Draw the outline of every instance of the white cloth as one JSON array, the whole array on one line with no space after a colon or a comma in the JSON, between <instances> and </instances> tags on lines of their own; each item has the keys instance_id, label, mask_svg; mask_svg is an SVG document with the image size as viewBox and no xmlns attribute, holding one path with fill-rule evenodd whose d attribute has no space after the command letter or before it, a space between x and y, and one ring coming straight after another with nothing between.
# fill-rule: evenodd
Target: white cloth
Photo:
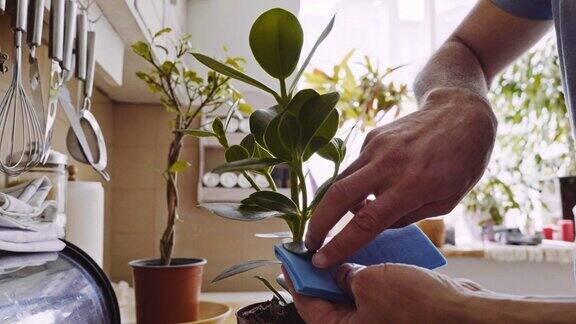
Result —
<instances>
[{"instance_id":1,"label":"white cloth","mask_svg":"<svg viewBox=\"0 0 576 324\"><path fill-rule=\"evenodd\" d=\"M38 231L22 230L18 229L6 228L0 228L0 241L6 242L17 243L38 242L55 240L64 237L64 231L62 227L57 225L53 223L49 223L39 227Z\"/></svg>"},{"instance_id":2,"label":"white cloth","mask_svg":"<svg viewBox=\"0 0 576 324\"><path fill-rule=\"evenodd\" d=\"M23 243L19 243L0 241L0 250L14 252L57 252L62 251L65 247L65 243L59 240L52 240L48 241L32 242Z\"/></svg>"},{"instance_id":3,"label":"white cloth","mask_svg":"<svg viewBox=\"0 0 576 324\"><path fill-rule=\"evenodd\" d=\"M37 231L41 229L41 224L53 221L57 213L55 201L46 200L48 194L52 187L52 185L48 177L42 176L28 182L12 187L7 188L0 190L0 227L16 228Z\"/></svg>"}]
</instances>

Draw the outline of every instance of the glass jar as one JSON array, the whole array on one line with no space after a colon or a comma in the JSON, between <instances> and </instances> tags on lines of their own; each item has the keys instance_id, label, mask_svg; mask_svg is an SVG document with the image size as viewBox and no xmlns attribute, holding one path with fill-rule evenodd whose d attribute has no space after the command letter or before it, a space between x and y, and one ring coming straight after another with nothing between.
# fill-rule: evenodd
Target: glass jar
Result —
<instances>
[{"instance_id":1,"label":"glass jar","mask_svg":"<svg viewBox=\"0 0 576 324\"><path fill-rule=\"evenodd\" d=\"M62 153L52 150L45 164L41 164L20 175L14 177L6 176L6 185L9 187L24 183L42 176L47 176L52 183L52 188L46 199L55 201L57 208L57 214L55 222L59 225L64 227L66 224L66 203L68 179L68 172L67 168L68 162L68 156Z\"/></svg>"}]
</instances>

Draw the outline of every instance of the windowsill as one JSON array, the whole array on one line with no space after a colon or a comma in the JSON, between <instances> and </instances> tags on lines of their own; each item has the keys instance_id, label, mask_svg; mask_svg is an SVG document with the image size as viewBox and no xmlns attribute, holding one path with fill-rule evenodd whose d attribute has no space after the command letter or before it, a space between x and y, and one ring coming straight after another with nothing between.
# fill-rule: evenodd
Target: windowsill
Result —
<instances>
[{"instance_id":1,"label":"windowsill","mask_svg":"<svg viewBox=\"0 0 576 324\"><path fill-rule=\"evenodd\" d=\"M542 262L547 263L570 264L574 258L575 248L575 244L561 241L544 240L542 244L535 246L522 246L506 245L491 243L479 243L474 245L460 246L446 245L441 248L443 255L447 258L473 258L504 262Z\"/></svg>"}]
</instances>

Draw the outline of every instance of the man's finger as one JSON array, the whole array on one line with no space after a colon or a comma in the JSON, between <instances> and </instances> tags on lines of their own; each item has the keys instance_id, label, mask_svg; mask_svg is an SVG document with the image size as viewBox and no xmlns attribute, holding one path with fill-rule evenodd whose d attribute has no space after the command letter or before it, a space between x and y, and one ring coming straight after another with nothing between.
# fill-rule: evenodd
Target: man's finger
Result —
<instances>
[{"instance_id":1,"label":"man's finger","mask_svg":"<svg viewBox=\"0 0 576 324\"><path fill-rule=\"evenodd\" d=\"M306 239L306 246L309 250L314 251L318 250L322 245L327 234L340 219L351 209L363 200L375 190L376 183L372 168L366 166L357 171L349 176L337 181L331 186L314 212L309 223Z\"/></svg>"},{"instance_id":2,"label":"man's finger","mask_svg":"<svg viewBox=\"0 0 576 324\"><path fill-rule=\"evenodd\" d=\"M344 261L354 253L365 245L372 241L379 233L393 224L400 218L420 206L414 206L412 201L399 189L388 190L375 200L367 203L352 219L335 237L315 254L312 261L316 267L323 268L328 268Z\"/></svg>"},{"instance_id":3,"label":"man's finger","mask_svg":"<svg viewBox=\"0 0 576 324\"><path fill-rule=\"evenodd\" d=\"M337 319L342 317L342 312L351 312L352 308L344 305L334 304L321 299L313 298L301 295L295 292L290 277L282 266L282 270L288 286L290 294L291 294L297 310L306 323L316 323L335 322L330 319Z\"/></svg>"},{"instance_id":4,"label":"man's finger","mask_svg":"<svg viewBox=\"0 0 576 324\"><path fill-rule=\"evenodd\" d=\"M353 297L352 288L351 290L353 280L358 273L366 267L361 265L350 263L345 263L338 268L334 277L336 282L339 287L349 295Z\"/></svg>"}]
</instances>

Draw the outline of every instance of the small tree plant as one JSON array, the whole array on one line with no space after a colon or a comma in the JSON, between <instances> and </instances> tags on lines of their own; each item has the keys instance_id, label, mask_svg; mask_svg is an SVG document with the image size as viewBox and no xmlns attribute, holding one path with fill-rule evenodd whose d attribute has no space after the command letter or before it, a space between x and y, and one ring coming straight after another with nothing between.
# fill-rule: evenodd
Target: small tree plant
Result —
<instances>
[{"instance_id":1,"label":"small tree plant","mask_svg":"<svg viewBox=\"0 0 576 324\"><path fill-rule=\"evenodd\" d=\"M192 129L195 121L202 113L214 111L225 105L240 103L241 99L240 94L230 86L229 82L230 77L211 71L204 78L186 66L185 61L192 53L189 35L185 35L174 42L169 40L167 36L171 31L170 27L159 31L153 35L151 42L139 41L132 45L132 50L149 64L150 70L137 72L137 77L147 84L149 91L160 96L160 102L172 116L170 124L172 140L168 152L166 169L161 172L166 181L167 217L167 223L160 242L160 248L161 264L170 265L174 242L174 229L178 215L179 198L178 185L178 174L190 166L189 162L181 159L181 155L184 139L187 135L202 136L210 135L211 133ZM235 68L240 71L244 60L237 57L228 57L222 65ZM169 46L162 45L160 40L168 40ZM163 58L157 57L156 52L162 53Z\"/></svg>"},{"instance_id":2,"label":"small tree plant","mask_svg":"<svg viewBox=\"0 0 576 324\"><path fill-rule=\"evenodd\" d=\"M264 190L251 182L254 192L239 203L208 203L201 205L217 215L230 219L244 221L257 221L272 218L282 218L288 226L292 235L276 234L269 235L278 238L291 238L293 244L288 245L295 253L303 250L303 237L307 223L321 199L335 179L346 152L344 140L335 137L339 124L339 114L336 108L340 95L336 92L321 94L312 89L296 90L296 85L317 48L330 32L334 23L334 17L327 25L301 66L297 69L303 42L303 31L297 18L286 10L275 8L264 13L254 22L249 35L250 47L257 62L268 74L278 80L279 92L234 68L219 62L205 55L197 53L193 54L196 59L214 71L256 87L270 94L277 103L272 107L256 110L250 116L250 134L246 135L239 145L228 145L222 121L215 118L211 134L226 148L225 157L227 162L217 168L215 172L236 171L247 173L263 174L269 180L271 190ZM303 165L314 153L334 162L334 175L317 190L315 197L311 197L307 189ZM290 198L278 192L270 175L273 168L280 164L286 164L290 174ZM266 260L253 260L232 267L224 271L214 281L220 280L251 269L277 262ZM258 278L274 291L271 285L262 278Z\"/></svg>"}]
</instances>

